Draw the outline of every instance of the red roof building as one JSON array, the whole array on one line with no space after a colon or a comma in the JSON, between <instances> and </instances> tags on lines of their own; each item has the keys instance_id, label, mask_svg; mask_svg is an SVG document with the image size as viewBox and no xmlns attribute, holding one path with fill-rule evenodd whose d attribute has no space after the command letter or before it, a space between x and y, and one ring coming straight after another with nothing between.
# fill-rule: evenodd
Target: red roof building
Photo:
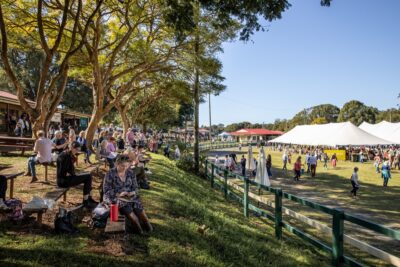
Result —
<instances>
[{"instance_id":1,"label":"red roof building","mask_svg":"<svg viewBox=\"0 0 400 267\"><path fill-rule=\"evenodd\" d=\"M279 136L283 134L284 133L280 131L276 131L265 129L242 129L235 132L231 132L230 134L236 138L238 142L250 142L255 143L261 141L267 141L273 138L274 137Z\"/></svg>"}]
</instances>

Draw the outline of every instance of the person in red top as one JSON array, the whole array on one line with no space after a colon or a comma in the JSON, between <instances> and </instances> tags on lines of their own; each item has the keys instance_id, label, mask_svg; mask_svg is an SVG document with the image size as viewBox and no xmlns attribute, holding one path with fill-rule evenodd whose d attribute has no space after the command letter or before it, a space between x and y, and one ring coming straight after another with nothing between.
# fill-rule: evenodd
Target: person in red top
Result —
<instances>
[{"instance_id":1,"label":"person in red top","mask_svg":"<svg viewBox=\"0 0 400 267\"><path fill-rule=\"evenodd\" d=\"M299 181L299 179L301 175L301 169L303 165L301 162L301 156L299 156L296 161L294 165L294 171L295 175L294 179L295 181Z\"/></svg>"}]
</instances>

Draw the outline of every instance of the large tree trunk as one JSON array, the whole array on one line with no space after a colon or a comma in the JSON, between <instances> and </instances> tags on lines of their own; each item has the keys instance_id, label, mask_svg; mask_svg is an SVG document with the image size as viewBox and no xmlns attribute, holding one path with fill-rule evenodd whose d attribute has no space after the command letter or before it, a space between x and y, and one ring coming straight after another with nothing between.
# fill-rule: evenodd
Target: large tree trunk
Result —
<instances>
[{"instance_id":1,"label":"large tree trunk","mask_svg":"<svg viewBox=\"0 0 400 267\"><path fill-rule=\"evenodd\" d=\"M92 116L87 129L86 131L86 135L87 147L92 150L93 150L92 144L93 142L95 133L97 129L97 127L99 123L103 117L104 116L104 112L100 110L96 107L94 107Z\"/></svg>"},{"instance_id":2,"label":"large tree trunk","mask_svg":"<svg viewBox=\"0 0 400 267\"><path fill-rule=\"evenodd\" d=\"M127 109L118 105L115 106L120 114L123 125L123 137L124 141L128 132L128 128L130 127L129 123L129 119L127 115Z\"/></svg>"},{"instance_id":3,"label":"large tree trunk","mask_svg":"<svg viewBox=\"0 0 400 267\"><path fill-rule=\"evenodd\" d=\"M199 140L199 110L200 96L199 89L200 91L199 80L199 71L197 65L195 68L194 95L194 152L195 172L199 172L200 161ZM195 55L197 59L197 57L199 50L199 45L198 38L196 38L195 49Z\"/></svg>"},{"instance_id":4,"label":"large tree trunk","mask_svg":"<svg viewBox=\"0 0 400 267\"><path fill-rule=\"evenodd\" d=\"M199 64L200 44L200 40L198 29L197 30L198 24L195 31L194 50L195 61L194 78L194 161L195 165L194 168L196 173L199 173L200 167L200 161L199 140L199 115L200 93L200 80L199 82L200 77L199 68ZM197 9L197 16L200 16L200 9L199 2L196 1Z\"/></svg>"}]
</instances>

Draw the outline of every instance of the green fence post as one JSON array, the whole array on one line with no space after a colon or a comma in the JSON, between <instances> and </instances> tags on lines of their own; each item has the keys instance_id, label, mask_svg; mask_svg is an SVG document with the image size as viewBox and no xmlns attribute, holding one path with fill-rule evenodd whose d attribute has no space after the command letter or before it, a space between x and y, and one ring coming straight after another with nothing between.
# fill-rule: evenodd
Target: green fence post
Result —
<instances>
[{"instance_id":1,"label":"green fence post","mask_svg":"<svg viewBox=\"0 0 400 267\"><path fill-rule=\"evenodd\" d=\"M246 176L244 179L244 196L243 200L244 210L244 215L247 219L249 216L249 200L248 196L249 188L249 180Z\"/></svg>"},{"instance_id":2,"label":"green fence post","mask_svg":"<svg viewBox=\"0 0 400 267\"><path fill-rule=\"evenodd\" d=\"M332 248L332 266L341 266L343 261L343 255L344 251L343 247L344 237L344 210L335 209L333 210L332 225L333 236L332 241L333 241Z\"/></svg>"},{"instance_id":3,"label":"green fence post","mask_svg":"<svg viewBox=\"0 0 400 267\"><path fill-rule=\"evenodd\" d=\"M282 237L282 198L283 194L282 189L277 189L275 192L275 234L277 239L281 239Z\"/></svg>"},{"instance_id":4,"label":"green fence post","mask_svg":"<svg viewBox=\"0 0 400 267\"><path fill-rule=\"evenodd\" d=\"M224 193L226 199L228 196L228 170L225 169L224 172Z\"/></svg>"},{"instance_id":5,"label":"green fence post","mask_svg":"<svg viewBox=\"0 0 400 267\"><path fill-rule=\"evenodd\" d=\"M215 187L214 186L214 181L215 169L215 165L213 164L211 164L212 171L211 172L211 180L210 178L211 182L211 188Z\"/></svg>"},{"instance_id":6,"label":"green fence post","mask_svg":"<svg viewBox=\"0 0 400 267\"><path fill-rule=\"evenodd\" d=\"M209 178L207 173L208 171L207 166L208 168L207 164L208 166L208 161L206 158L205 163L205 175L207 179Z\"/></svg>"}]
</instances>

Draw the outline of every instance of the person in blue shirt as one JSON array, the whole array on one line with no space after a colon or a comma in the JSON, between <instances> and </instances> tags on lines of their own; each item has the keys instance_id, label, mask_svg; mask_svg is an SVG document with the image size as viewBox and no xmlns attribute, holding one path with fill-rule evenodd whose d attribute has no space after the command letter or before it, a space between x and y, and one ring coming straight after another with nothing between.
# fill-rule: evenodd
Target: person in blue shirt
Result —
<instances>
[{"instance_id":1,"label":"person in blue shirt","mask_svg":"<svg viewBox=\"0 0 400 267\"><path fill-rule=\"evenodd\" d=\"M382 174L381 173L383 180L383 186L386 187L387 187L389 179L391 178L391 174L390 165L388 161L385 161L383 165L382 166L381 172Z\"/></svg>"}]
</instances>

